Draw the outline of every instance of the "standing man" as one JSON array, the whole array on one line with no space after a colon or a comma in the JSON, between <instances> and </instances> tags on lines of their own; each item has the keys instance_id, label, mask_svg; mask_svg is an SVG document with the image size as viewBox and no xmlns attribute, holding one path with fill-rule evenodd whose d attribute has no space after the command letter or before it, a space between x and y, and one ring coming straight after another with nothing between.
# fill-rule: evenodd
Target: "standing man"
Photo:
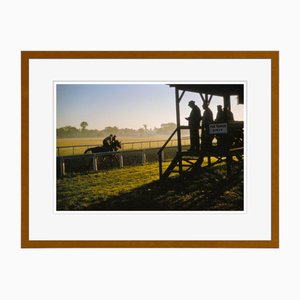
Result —
<instances>
[{"instance_id":1,"label":"standing man","mask_svg":"<svg viewBox=\"0 0 300 300\"><path fill-rule=\"evenodd\" d=\"M224 109L225 121L227 122L234 121L234 119L232 111L226 107Z\"/></svg>"},{"instance_id":2,"label":"standing man","mask_svg":"<svg viewBox=\"0 0 300 300\"><path fill-rule=\"evenodd\" d=\"M222 107L222 105L217 105L217 113L216 117L215 122L224 122L224 113Z\"/></svg>"},{"instance_id":3,"label":"standing man","mask_svg":"<svg viewBox=\"0 0 300 300\"><path fill-rule=\"evenodd\" d=\"M195 101L190 100L192 101L189 101L188 106L192 109L190 115L185 119L188 120L188 124L190 131L190 151L199 151L199 132L201 117L201 113L200 109L197 105L196 106Z\"/></svg>"},{"instance_id":4,"label":"standing man","mask_svg":"<svg viewBox=\"0 0 300 300\"><path fill-rule=\"evenodd\" d=\"M209 132L209 123L210 125L213 121L213 114L210 108L209 107L207 102L204 102L202 107L203 107L204 110L202 122L202 126L201 143L203 149L206 150L210 149L212 145L213 135L210 135Z\"/></svg>"}]
</instances>

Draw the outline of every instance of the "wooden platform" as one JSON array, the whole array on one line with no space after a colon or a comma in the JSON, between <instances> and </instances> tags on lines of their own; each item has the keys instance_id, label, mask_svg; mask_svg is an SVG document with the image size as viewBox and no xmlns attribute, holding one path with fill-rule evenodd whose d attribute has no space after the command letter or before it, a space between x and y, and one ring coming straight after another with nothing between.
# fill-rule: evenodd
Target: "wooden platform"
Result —
<instances>
[{"instance_id":1,"label":"wooden platform","mask_svg":"<svg viewBox=\"0 0 300 300\"><path fill-rule=\"evenodd\" d=\"M237 157L238 160L242 160L244 151L243 147L230 149L227 151L225 151L216 147L212 147L209 151L187 151L177 152L175 157L165 171L160 174L160 178L164 179L168 178L171 173L179 173L180 175L188 173L195 173L199 171L204 168L211 167L217 164L223 163L225 162L227 166L227 174L230 175L231 171L231 164L233 157ZM204 166L202 165L206 157L208 163ZM211 158L216 158L215 162L211 162Z\"/></svg>"}]
</instances>

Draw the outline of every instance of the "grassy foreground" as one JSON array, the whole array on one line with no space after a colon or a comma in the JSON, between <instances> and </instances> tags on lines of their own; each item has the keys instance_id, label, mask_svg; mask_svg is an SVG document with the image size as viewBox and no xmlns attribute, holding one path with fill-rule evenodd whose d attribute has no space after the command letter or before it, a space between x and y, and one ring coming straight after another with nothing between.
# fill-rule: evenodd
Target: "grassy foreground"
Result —
<instances>
[{"instance_id":1,"label":"grassy foreground","mask_svg":"<svg viewBox=\"0 0 300 300\"><path fill-rule=\"evenodd\" d=\"M95 173L81 174L57 180L57 205L59 210L75 210L88 208L92 204L98 203L106 200L110 197L119 195L159 179L158 172L157 163L148 163L142 167L141 165L137 166L125 167L121 169L114 169Z\"/></svg>"},{"instance_id":2,"label":"grassy foreground","mask_svg":"<svg viewBox=\"0 0 300 300\"><path fill-rule=\"evenodd\" d=\"M213 171L205 172L193 177L180 178L175 176L163 182L158 181L158 172L157 163L148 163L144 166L133 166L94 173L82 174L57 180L57 209L60 210L243 210L243 171L237 173L229 179L226 178L224 166L215 167Z\"/></svg>"}]
</instances>

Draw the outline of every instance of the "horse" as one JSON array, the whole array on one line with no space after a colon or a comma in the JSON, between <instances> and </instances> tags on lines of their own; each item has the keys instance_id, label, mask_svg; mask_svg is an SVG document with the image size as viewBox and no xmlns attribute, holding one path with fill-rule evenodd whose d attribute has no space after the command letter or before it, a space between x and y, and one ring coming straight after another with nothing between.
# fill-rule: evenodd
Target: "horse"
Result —
<instances>
[{"instance_id":1,"label":"horse","mask_svg":"<svg viewBox=\"0 0 300 300\"><path fill-rule=\"evenodd\" d=\"M89 148L85 150L84 154L93 153L93 154L107 152L117 152L122 146L121 147L121 142L118 140L113 140L111 144L106 147L104 146L98 146ZM114 153L110 154L109 154L102 156L101 155L102 164L108 157L110 160L111 168L113 165L113 159L115 159L118 163L118 158L116 154Z\"/></svg>"},{"instance_id":2,"label":"horse","mask_svg":"<svg viewBox=\"0 0 300 300\"><path fill-rule=\"evenodd\" d=\"M93 153L110 152L114 152L119 150L120 148L121 150L121 142L118 140L114 140L116 141L112 141L111 145L107 146L108 147L103 146L99 146L86 149L84 153L85 154L90 153L88 152Z\"/></svg>"}]
</instances>

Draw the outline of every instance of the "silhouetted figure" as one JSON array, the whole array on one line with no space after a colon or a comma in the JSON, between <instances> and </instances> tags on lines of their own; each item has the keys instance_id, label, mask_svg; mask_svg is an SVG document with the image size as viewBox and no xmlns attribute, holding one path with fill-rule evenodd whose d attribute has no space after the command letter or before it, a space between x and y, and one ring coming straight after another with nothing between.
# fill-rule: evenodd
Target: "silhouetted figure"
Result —
<instances>
[{"instance_id":1,"label":"silhouetted figure","mask_svg":"<svg viewBox=\"0 0 300 300\"><path fill-rule=\"evenodd\" d=\"M222 108L222 105L218 105L217 108L217 113L216 117L215 122L224 122L224 112Z\"/></svg>"},{"instance_id":2,"label":"silhouetted figure","mask_svg":"<svg viewBox=\"0 0 300 300\"><path fill-rule=\"evenodd\" d=\"M232 136L228 133L226 134L220 134L216 136L217 140L217 146L222 149L227 149L232 145L233 139L232 141ZM228 123L229 122L234 121L234 117L233 114L229 108L225 106L223 112L223 118L222 122Z\"/></svg>"},{"instance_id":3,"label":"silhouetted figure","mask_svg":"<svg viewBox=\"0 0 300 300\"><path fill-rule=\"evenodd\" d=\"M223 111L224 113L224 122L233 121L234 121L234 117L233 114L229 108L226 107L225 106Z\"/></svg>"},{"instance_id":4,"label":"silhouetted figure","mask_svg":"<svg viewBox=\"0 0 300 300\"><path fill-rule=\"evenodd\" d=\"M209 123L210 125L213 121L213 114L211 110L208 106L208 102L204 102L202 108L203 106L204 111L202 121L202 126L201 143L201 147L203 150L207 150L211 148L212 144L212 139L213 141L214 136L209 134Z\"/></svg>"},{"instance_id":5,"label":"silhouetted figure","mask_svg":"<svg viewBox=\"0 0 300 300\"><path fill-rule=\"evenodd\" d=\"M188 124L190 131L190 151L199 151L199 132L201 117L201 113L200 109L195 103L195 101L189 101L188 106L192 109L190 115L185 119L188 120Z\"/></svg>"},{"instance_id":6,"label":"silhouetted figure","mask_svg":"<svg viewBox=\"0 0 300 300\"><path fill-rule=\"evenodd\" d=\"M109 149L112 143L113 137L113 135L111 134L104 139L103 140L103 147L107 149Z\"/></svg>"}]
</instances>

